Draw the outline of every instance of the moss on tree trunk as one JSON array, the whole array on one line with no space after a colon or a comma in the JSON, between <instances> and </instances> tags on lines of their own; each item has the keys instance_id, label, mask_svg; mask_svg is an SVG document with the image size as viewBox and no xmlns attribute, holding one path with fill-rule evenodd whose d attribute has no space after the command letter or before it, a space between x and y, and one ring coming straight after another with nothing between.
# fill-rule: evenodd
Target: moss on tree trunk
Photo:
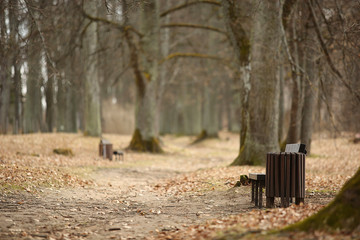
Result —
<instances>
[{"instance_id":1,"label":"moss on tree trunk","mask_svg":"<svg viewBox=\"0 0 360 240\"><path fill-rule=\"evenodd\" d=\"M321 210L316 214L296 224L290 226L284 229L286 231L292 231L297 230L301 231L318 230L340 230L350 232L356 229L359 230L360 224L360 167L357 172L343 187L340 192L336 197L328 206Z\"/></svg>"},{"instance_id":2,"label":"moss on tree trunk","mask_svg":"<svg viewBox=\"0 0 360 240\"><path fill-rule=\"evenodd\" d=\"M266 157L266 153L265 146L262 145L250 140L251 139L246 139L247 146L243 145L242 146L240 150L239 154L235 160L231 163L231 166L248 165L264 165Z\"/></svg>"},{"instance_id":3,"label":"moss on tree trunk","mask_svg":"<svg viewBox=\"0 0 360 240\"><path fill-rule=\"evenodd\" d=\"M139 129L136 129L133 134L132 139L129 146L128 145L128 149L135 151L142 152L161 153L163 153L164 152L160 145L159 141L157 138L153 137L147 140L144 140Z\"/></svg>"}]
</instances>

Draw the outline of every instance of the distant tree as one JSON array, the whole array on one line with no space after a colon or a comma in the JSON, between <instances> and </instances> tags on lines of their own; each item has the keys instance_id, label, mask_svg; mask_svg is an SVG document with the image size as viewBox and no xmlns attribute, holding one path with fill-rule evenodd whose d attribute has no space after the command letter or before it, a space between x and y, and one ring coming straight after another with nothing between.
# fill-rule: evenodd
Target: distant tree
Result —
<instances>
[{"instance_id":1,"label":"distant tree","mask_svg":"<svg viewBox=\"0 0 360 240\"><path fill-rule=\"evenodd\" d=\"M98 78L98 58L96 54L97 48L97 26L97 22L93 22L87 27L85 35L84 44L85 67L85 82L84 86L85 90L84 92L85 96L84 113L84 134L91 136L101 136L101 120L100 97L100 88ZM98 5L96 1L86 1L84 4L85 11L94 16L97 16L97 9Z\"/></svg>"},{"instance_id":2,"label":"distant tree","mask_svg":"<svg viewBox=\"0 0 360 240\"><path fill-rule=\"evenodd\" d=\"M10 69L11 63L10 61L11 57L11 41L15 39L10 39L7 31L6 22L6 11L9 11L8 1L2 1L0 4L0 95L0 133L6 134L9 120L8 116L10 103L11 79L11 73ZM13 35L14 33L12 32L9 34Z\"/></svg>"},{"instance_id":3,"label":"distant tree","mask_svg":"<svg viewBox=\"0 0 360 240\"><path fill-rule=\"evenodd\" d=\"M41 100L42 98L41 89L43 82L41 74L41 67L40 63L41 59L41 48L40 39L35 29L31 29L34 31L34 36L31 37L31 42L28 46L26 61L28 62L29 70L27 77L26 86L27 91L25 96L24 115L24 124L23 129L24 133L31 133L40 132L44 126L43 117L43 112Z\"/></svg>"},{"instance_id":4,"label":"distant tree","mask_svg":"<svg viewBox=\"0 0 360 240\"><path fill-rule=\"evenodd\" d=\"M142 73L136 71L141 70L134 66L137 90L137 95L135 111L135 131L129 146L130 149L138 151L158 152L162 152L158 139L159 134L158 121L158 115L157 98L157 89L159 81L159 69L160 39L159 4L158 0L150 0L152 1L142 2L141 5L142 10L140 16L141 33L143 34L140 44L141 44L141 52L136 52L139 54L138 59L142 69Z\"/></svg>"}]
</instances>

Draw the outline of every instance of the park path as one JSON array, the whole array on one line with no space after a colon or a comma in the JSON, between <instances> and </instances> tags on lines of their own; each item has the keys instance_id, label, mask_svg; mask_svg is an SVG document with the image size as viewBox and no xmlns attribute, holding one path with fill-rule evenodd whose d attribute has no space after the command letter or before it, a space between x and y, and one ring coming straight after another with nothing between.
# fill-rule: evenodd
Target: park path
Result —
<instances>
[{"instance_id":1,"label":"park path","mask_svg":"<svg viewBox=\"0 0 360 240\"><path fill-rule=\"evenodd\" d=\"M204 158L191 163L180 160L173 163L161 165L157 162L143 166L132 165L107 168L101 168L93 172L90 176L94 184L89 186L57 189L49 188L42 188L39 194L31 194L24 192L8 195L0 195L0 239L156 239L157 232L163 232L186 228L190 225L203 223L207 220L219 218L251 210L248 187L240 188L215 189L211 191L193 192L189 191L178 195L157 190L156 186L178 178L181 176L201 169L224 165L224 159L219 157L210 159Z\"/></svg>"}]
</instances>

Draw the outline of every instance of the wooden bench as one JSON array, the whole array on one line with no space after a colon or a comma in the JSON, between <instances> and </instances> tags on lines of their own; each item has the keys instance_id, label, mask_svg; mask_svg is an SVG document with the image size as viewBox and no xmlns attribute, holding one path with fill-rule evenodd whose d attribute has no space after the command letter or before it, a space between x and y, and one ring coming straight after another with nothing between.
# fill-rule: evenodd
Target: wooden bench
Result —
<instances>
[{"instance_id":1,"label":"wooden bench","mask_svg":"<svg viewBox=\"0 0 360 240\"><path fill-rule=\"evenodd\" d=\"M114 152L113 150L113 155L115 155L115 160L119 159L120 160L124 160L124 152L120 150L115 150Z\"/></svg>"},{"instance_id":2,"label":"wooden bench","mask_svg":"<svg viewBox=\"0 0 360 240\"><path fill-rule=\"evenodd\" d=\"M255 207L263 208L262 207L262 193L263 189L265 186L265 174L261 173L250 173L249 176L252 186L251 198L251 202L255 202Z\"/></svg>"}]
</instances>

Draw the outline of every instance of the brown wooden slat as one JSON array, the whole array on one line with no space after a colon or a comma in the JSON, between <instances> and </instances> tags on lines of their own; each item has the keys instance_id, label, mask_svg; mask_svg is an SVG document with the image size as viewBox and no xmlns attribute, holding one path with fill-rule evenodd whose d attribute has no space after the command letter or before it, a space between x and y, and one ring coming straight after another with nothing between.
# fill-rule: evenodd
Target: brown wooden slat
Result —
<instances>
[{"instance_id":1,"label":"brown wooden slat","mask_svg":"<svg viewBox=\"0 0 360 240\"><path fill-rule=\"evenodd\" d=\"M285 153L280 153L280 195L281 197L285 197Z\"/></svg>"},{"instance_id":2,"label":"brown wooden slat","mask_svg":"<svg viewBox=\"0 0 360 240\"><path fill-rule=\"evenodd\" d=\"M271 184L270 189L270 191L271 197L275 197L275 158L276 158L275 154L272 154L271 160L271 164L270 173L271 174L270 179Z\"/></svg>"},{"instance_id":3,"label":"brown wooden slat","mask_svg":"<svg viewBox=\"0 0 360 240\"><path fill-rule=\"evenodd\" d=\"M286 195L287 199L289 199L291 195L290 191L291 187L291 157L292 153L286 155Z\"/></svg>"},{"instance_id":4,"label":"brown wooden slat","mask_svg":"<svg viewBox=\"0 0 360 240\"><path fill-rule=\"evenodd\" d=\"M275 175L274 173L275 181L275 196L278 197L280 196L280 191L279 186L280 182L279 175L279 165L280 167L279 160L279 154L274 154L275 160L274 158L275 165L274 163L275 169Z\"/></svg>"},{"instance_id":5,"label":"brown wooden slat","mask_svg":"<svg viewBox=\"0 0 360 240\"><path fill-rule=\"evenodd\" d=\"M291 154L291 196L294 197L295 197L296 180L296 171L295 173L296 165L296 154Z\"/></svg>"},{"instance_id":6,"label":"brown wooden slat","mask_svg":"<svg viewBox=\"0 0 360 240\"><path fill-rule=\"evenodd\" d=\"M300 154L302 155L302 181L303 193L302 198L305 198L305 156L304 154Z\"/></svg>"},{"instance_id":7,"label":"brown wooden slat","mask_svg":"<svg viewBox=\"0 0 360 240\"><path fill-rule=\"evenodd\" d=\"M297 189L297 197L301 197L301 184L302 186L301 181L301 168L300 170L301 160L299 154L296 154L297 164L296 168L297 166L296 172L297 170L297 176L296 180L298 184Z\"/></svg>"},{"instance_id":8,"label":"brown wooden slat","mask_svg":"<svg viewBox=\"0 0 360 240\"><path fill-rule=\"evenodd\" d=\"M305 199L305 193L306 195L305 188L306 173L306 163L305 165L306 161L306 157L304 153L303 156L303 180L304 192L304 196L303 196Z\"/></svg>"},{"instance_id":9,"label":"brown wooden slat","mask_svg":"<svg viewBox=\"0 0 360 240\"><path fill-rule=\"evenodd\" d=\"M269 161L270 153L267 153L266 162L266 171L265 186L265 195L268 196L268 192L269 188L268 189L269 183Z\"/></svg>"}]
</instances>

